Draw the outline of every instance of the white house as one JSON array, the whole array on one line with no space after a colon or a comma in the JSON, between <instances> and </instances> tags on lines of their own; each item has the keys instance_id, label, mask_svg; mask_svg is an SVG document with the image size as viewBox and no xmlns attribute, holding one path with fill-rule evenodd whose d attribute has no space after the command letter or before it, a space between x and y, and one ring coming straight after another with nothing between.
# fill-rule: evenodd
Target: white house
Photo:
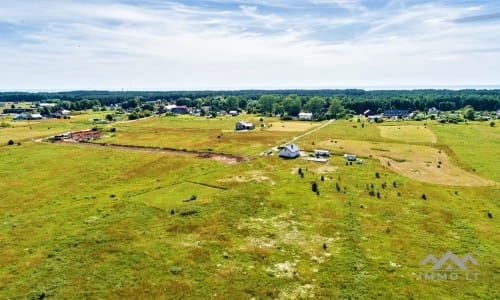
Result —
<instances>
[{"instance_id":1,"label":"white house","mask_svg":"<svg viewBox=\"0 0 500 300\"><path fill-rule=\"evenodd\" d=\"M430 114L434 114L439 112L439 111L436 107L432 107L428 109L428 113Z\"/></svg>"},{"instance_id":2,"label":"white house","mask_svg":"<svg viewBox=\"0 0 500 300\"><path fill-rule=\"evenodd\" d=\"M236 131L247 130L253 130L255 127L253 123L249 123L242 121L240 121L236 123L235 128Z\"/></svg>"},{"instance_id":3,"label":"white house","mask_svg":"<svg viewBox=\"0 0 500 300\"><path fill-rule=\"evenodd\" d=\"M299 156L300 156L300 149L297 145L293 144L291 144L282 148L279 153L279 156L285 158L295 158Z\"/></svg>"},{"instance_id":4,"label":"white house","mask_svg":"<svg viewBox=\"0 0 500 300\"><path fill-rule=\"evenodd\" d=\"M312 120L313 115L312 113L308 113L302 112L300 113L299 114L299 120Z\"/></svg>"}]
</instances>

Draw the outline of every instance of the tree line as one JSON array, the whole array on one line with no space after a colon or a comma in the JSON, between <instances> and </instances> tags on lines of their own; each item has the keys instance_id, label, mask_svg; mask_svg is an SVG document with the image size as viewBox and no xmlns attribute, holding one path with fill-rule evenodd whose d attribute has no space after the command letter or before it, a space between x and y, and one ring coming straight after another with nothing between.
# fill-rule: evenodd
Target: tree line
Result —
<instances>
[{"instance_id":1,"label":"tree line","mask_svg":"<svg viewBox=\"0 0 500 300\"><path fill-rule=\"evenodd\" d=\"M73 110L91 109L100 106L108 106L112 104L119 104L125 109L138 107L152 102L173 103L202 109L208 107L211 111L228 110L245 110L251 113L259 113L269 115L274 115L278 114L285 117L296 117L301 111L313 113L315 119L337 118L350 114L360 114L368 109L375 113L379 113L387 109L406 109L412 111L425 111L433 107L443 111L451 111L467 107L471 107L478 111L491 111L500 109L500 89L488 90L432 90L386 90L368 91L357 89L347 89L343 90L252 90L230 91L77 91L48 93L6 92L0 93L0 102L28 101L37 103L46 102L56 103L58 108Z\"/></svg>"}]
</instances>

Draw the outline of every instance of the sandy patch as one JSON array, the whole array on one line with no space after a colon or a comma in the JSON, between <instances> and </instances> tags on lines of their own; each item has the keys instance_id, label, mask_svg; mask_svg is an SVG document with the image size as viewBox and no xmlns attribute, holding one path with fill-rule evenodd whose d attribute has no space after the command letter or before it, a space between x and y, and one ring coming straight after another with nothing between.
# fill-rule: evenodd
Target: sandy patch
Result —
<instances>
[{"instance_id":1,"label":"sandy patch","mask_svg":"<svg viewBox=\"0 0 500 300\"><path fill-rule=\"evenodd\" d=\"M404 126L378 126L380 131L380 135L384 138L411 143L437 143L437 137L430 129L423 126L409 125Z\"/></svg>"},{"instance_id":2,"label":"sandy patch","mask_svg":"<svg viewBox=\"0 0 500 300\"><path fill-rule=\"evenodd\" d=\"M358 155L360 157L367 157L371 156L379 160L383 166L387 167L399 174L419 181L438 184L456 186L489 186L499 184L468 172L452 164L448 156L443 152L428 146L415 145L396 143L375 142L348 140L340 140L335 145L328 141L323 142L319 145L336 153L350 153Z\"/></svg>"}]
</instances>

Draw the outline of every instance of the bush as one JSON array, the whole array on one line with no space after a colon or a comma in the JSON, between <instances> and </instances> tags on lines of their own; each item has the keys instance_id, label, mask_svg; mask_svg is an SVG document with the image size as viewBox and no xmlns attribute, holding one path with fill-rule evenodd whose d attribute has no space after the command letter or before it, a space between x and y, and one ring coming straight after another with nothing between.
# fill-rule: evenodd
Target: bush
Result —
<instances>
[{"instance_id":1,"label":"bush","mask_svg":"<svg viewBox=\"0 0 500 300\"><path fill-rule=\"evenodd\" d=\"M7 144L10 145L14 145L14 141L13 140L9 140Z\"/></svg>"},{"instance_id":2,"label":"bush","mask_svg":"<svg viewBox=\"0 0 500 300\"><path fill-rule=\"evenodd\" d=\"M421 199L423 200L427 200L425 193L423 195L422 193Z\"/></svg>"},{"instance_id":3,"label":"bush","mask_svg":"<svg viewBox=\"0 0 500 300\"><path fill-rule=\"evenodd\" d=\"M313 192L317 192L318 191L317 184L318 183L314 182L312 184L312 190Z\"/></svg>"},{"instance_id":4,"label":"bush","mask_svg":"<svg viewBox=\"0 0 500 300\"><path fill-rule=\"evenodd\" d=\"M116 127L115 129L114 127L110 129L110 132L116 132Z\"/></svg>"},{"instance_id":5,"label":"bush","mask_svg":"<svg viewBox=\"0 0 500 300\"><path fill-rule=\"evenodd\" d=\"M375 173L376 178L380 178L380 176L378 172Z\"/></svg>"},{"instance_id":6,"label":"bush","mask_svg":"<svg viewBox=\"0 0 500 300\"><path fill-rule=\"evenodd\" d=\"M495 127L495 122L491 121L493 122L489 122L491 123L489 124L491 127Z\"/></svg>"}]
</instances>

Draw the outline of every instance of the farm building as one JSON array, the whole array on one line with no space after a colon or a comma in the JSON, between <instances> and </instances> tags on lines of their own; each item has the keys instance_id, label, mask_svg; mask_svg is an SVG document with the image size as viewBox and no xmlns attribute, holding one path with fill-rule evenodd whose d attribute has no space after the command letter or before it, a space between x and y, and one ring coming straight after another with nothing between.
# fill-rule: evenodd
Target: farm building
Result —
<instances>
[{"instance_id":1,"label":"farm building","mask_svg":"<svg viewBox=\"0 0 500 300\"><path fill-rule=\"evenodd\" d=\"M39 120L44 119L42 115L40 114L28 114L26 119L29 120Z\"/></svg>"},{"instance_id":2,"label":"farm building","mask_svg":"<svg viewBox=\"0 0 500 300\"><path fill-rule=\"evenodd\" d=\"M235 128L236 131L249 130L253 130L255 127L253 123L249 123L242 121L240 121L236 123Z\"/></svg>"},{"instance_id":3,"label":"farm building","mask_svg":"<svg viewBox=\"0 0 500 300\"><path fill-rule=\"evenodd\" d=\"M329 156L331 155L330 151L326 150L314 150L314 155L318 157L321 156Z\"/></svg>"},{"instance_id":4,"label":"farm building","mask_svg":"<svg viewBox=\"0 0 500 300\"><path fill-rule=\"evenodd\" d=\"M369 109L368 109L364 111L363 114L366 118L367 117L375 114Z\"/></svg>"},{"instance_id":5,"label":"farm building","mask_svg":"<svg viewBox=\"0 0 500 300\"><path fill-rule=\"evenodd\" d=\"M312 120L313 115L312 113L308 113L302 112L300 113L299 114L299 120Z\"/></svg>"},{"instance_id":6,"label":"farm building","mask_svg":"<svg viewBox=\"0 0 500 300\"><path fill-rule=\"evenodd\" d=\"M29 108L5 108L7 109L3 109L3 113L6 114L15 114L32 113L33 111L33 109Z\"/></svg>"},{"instance_id":7,"label":"farm building","mask_svg":"<svg viewBox=\"0 0 500 300\"><path fill-rule=\"evenodd\" d=\"M380 115L371 115L367 117L368 121L371 123L378 123L383 122L383 117Z\"/></svg>"},{"instance_id":8,"label":"farm building","mask_svg":"<svg viewBox=\"0 0 500 300\"><path fill-rule=\"evenodd\" d=\"M189 108L186 106L175 106L170 109L170 112L174 114L189 114L190 112Z\"/></svg>"},{"instance_id":9,"label":"farm building","mask_svg":"<svg viewBox=\"0 0 500 300\"><path fill-rule=\"evenodd\" d=\"M384 110L384 114L383 112L384 117L389 118L393 118L400 119L408 115L409 111L407 110L391 109L389 110Z\"/></svg>"},{"instance_id":10,"label":"farm building","mask_svg":"<svg viewBox=\"0 0 500 300\"><path fill-rule=\"evenodd\" d=\"M350 154L344 154L344 158L349 161L356 161L357 158L356 155Z\"/></svg>"},{"instance_id":11,"label":"farm building","mask_svg":"<svg viewBox=\"0 0 500 300\"><path fill-rule=\"evenodd\" d=\"M280 150L279 155L280 157L287 158L295 158L299 156L300 156L300 149L297 145L293 144L292 144L285 146Z\"/></svg>"}]
</instances>

